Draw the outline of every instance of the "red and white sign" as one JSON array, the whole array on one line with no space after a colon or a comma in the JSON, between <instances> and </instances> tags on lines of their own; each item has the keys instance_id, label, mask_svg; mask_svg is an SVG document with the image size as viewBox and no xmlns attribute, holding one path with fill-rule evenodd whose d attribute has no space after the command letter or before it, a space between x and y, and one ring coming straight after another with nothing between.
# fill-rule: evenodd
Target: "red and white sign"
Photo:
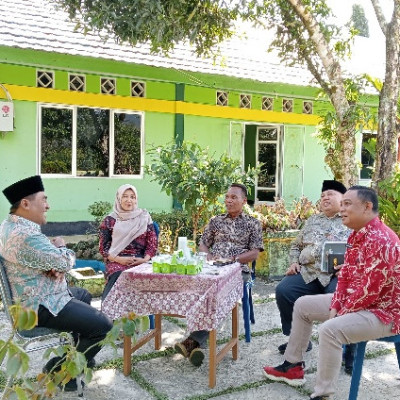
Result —
<instances>
[{"instance_id":1,"label":"red and white sign","mask_svg":"<svg viewBox=\"0 0 400 400\"><path fill-rule=\"evenodd\" d=\"M0 132L6 132L13 131L14 129L13 125L14 107L12 102L6 102L0 101Z\"/></svg>"}]
</instances>

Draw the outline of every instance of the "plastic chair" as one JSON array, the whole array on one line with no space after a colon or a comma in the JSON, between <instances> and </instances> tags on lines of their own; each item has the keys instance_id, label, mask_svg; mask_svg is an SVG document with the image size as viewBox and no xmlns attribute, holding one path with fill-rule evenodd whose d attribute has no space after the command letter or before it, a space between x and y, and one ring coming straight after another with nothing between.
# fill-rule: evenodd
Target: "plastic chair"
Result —
<instances>
[{"instance_id":1,"label":"plastic chair","mask_svg":"<svg viewBox=\"0 0 400 400\"><path fill-rule=\"evenodd\" d=\"M366 341L362 342L358 342L356 347L354 363L349 395L348 400L356 400L358 395L359 385L361 376L366 346L367 342ZM395 346L399 368L400 370L400 335L393 336L376 339L378 341L387 342L391 342L395 344Z\"/></svg>"},{"instance_id":2,"label":"plastic chair","mask_svg":"<svg viewBox=\"0 0 400 400\"><path fill-rule=\"evenodd\" d=\"M245 333L245 341L250 343L251 339L251 332L250 321L253 325L255 323L254 312L253 308L252 295L252 287L254 283L255 279L255 271L256 261L253 260L251 270L251 277L250 281L244 283L243 289L242 306L244 323Z\"/></svg>"},{"instance_id":3,"label":"plastic chair","mask_svg":"<svg viewBox=\"0 0 400 400\"><path fill-rule=\"evenodd\" d=\"M27 353L54 347L64 343L65 338L60 336L62 332L57 330L43 327L37 327L30 330L14 331L14 339L23 349ZM2 258L0 258L0 293L4 308L5 313L12 326L14 325L12 316L9 312L9 307L14 304L13 300L12 293ZM83 394L82 381L80 376L77 377L78 396L82 398ZM1 398L3 398L7 392L7 388L11 387L13 379L11 375L8 379ZM74 342L72 337L69 333L69 340L72 345ZM35 346L30 346L36 342L40 343Z\"/></svg>"}]
</instances>

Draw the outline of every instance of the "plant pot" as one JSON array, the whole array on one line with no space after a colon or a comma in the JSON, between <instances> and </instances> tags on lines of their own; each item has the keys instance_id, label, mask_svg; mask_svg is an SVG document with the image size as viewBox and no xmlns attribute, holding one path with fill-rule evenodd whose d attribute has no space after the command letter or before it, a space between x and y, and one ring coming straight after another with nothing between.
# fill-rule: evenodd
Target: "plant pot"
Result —
<instances>
[{"instance_id":1,"label":"plant pot","mask_svg":"<svg viewBox=\"0 0 400 400\"><path fill-rule=\"evenodd\" d=\"M70 286L74 286L83 288L89 291L93 297L101 297L104 289L105 283L105 278L103 273L101 269L96 270L90 266L86 266L81 268L75 268L69 271L68 282ZM88 265L87 261L84 265ZM85 260L88 261L93 261L91 260Z\"/></svg>"},{"instance_id":2,"label":"plant pot","mask_svg":"<svg viewBox=\"0 0 400 400\"><path fill-rule=\"evenodd\" d=\"M264 233L263 241L264 243L264 252L260 252L256 264L256 270L258 275L273 280L279 280L283 278L289 265L289 252L291 244L298 234L299 230L287 230L289 231L268 232Z\"/></svg>"}]
</instances>

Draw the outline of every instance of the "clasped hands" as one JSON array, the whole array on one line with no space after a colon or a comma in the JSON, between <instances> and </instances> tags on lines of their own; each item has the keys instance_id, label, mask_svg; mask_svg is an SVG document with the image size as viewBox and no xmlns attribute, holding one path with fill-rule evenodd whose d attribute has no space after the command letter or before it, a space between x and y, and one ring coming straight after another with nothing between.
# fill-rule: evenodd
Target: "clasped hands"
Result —
<instances>
[{"instance_id":1,"label":"clasped hands","mask_svg":"<svg viewBox=\"0 0 400 400\"><path fill-rule=\"evenodd\" d=\"M132 256L118 256L116 257L109 261L120 263L119 264L126 266L136 266L149 261L144 258Z\"/></svg>"}]
</instances>

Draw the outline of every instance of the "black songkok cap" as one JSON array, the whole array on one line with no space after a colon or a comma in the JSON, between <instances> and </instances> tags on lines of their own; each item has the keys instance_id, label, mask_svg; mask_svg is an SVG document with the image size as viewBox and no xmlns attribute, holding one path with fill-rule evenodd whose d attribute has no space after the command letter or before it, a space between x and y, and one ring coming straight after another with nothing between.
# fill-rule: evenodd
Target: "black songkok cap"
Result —
<instances>
[{"instance_id":1,"label":"black songkok cap","mask_svg":"<svg viewBox=\"0 0 400 400\"><path fill-rule=\"evenodd\" d=\"M37 175L19 181L9 186L3 190L3 193L9 202L13 205L22 199L32 194L39 192L44 191L44 188L41 177Z\"/></svg>"},{"instance_id":2,"label":"black songkok cap","mask_svg":"<svg viewBox=\"0 0 400 400\"><path fill-rule=\"evenodd\" d=\"M343 194L347 191L346 187L340 182L335 180L324 180L323 183L321 192L323 192L329 190L334 190L339 192Z\"/></svg>"}]
</instances>

